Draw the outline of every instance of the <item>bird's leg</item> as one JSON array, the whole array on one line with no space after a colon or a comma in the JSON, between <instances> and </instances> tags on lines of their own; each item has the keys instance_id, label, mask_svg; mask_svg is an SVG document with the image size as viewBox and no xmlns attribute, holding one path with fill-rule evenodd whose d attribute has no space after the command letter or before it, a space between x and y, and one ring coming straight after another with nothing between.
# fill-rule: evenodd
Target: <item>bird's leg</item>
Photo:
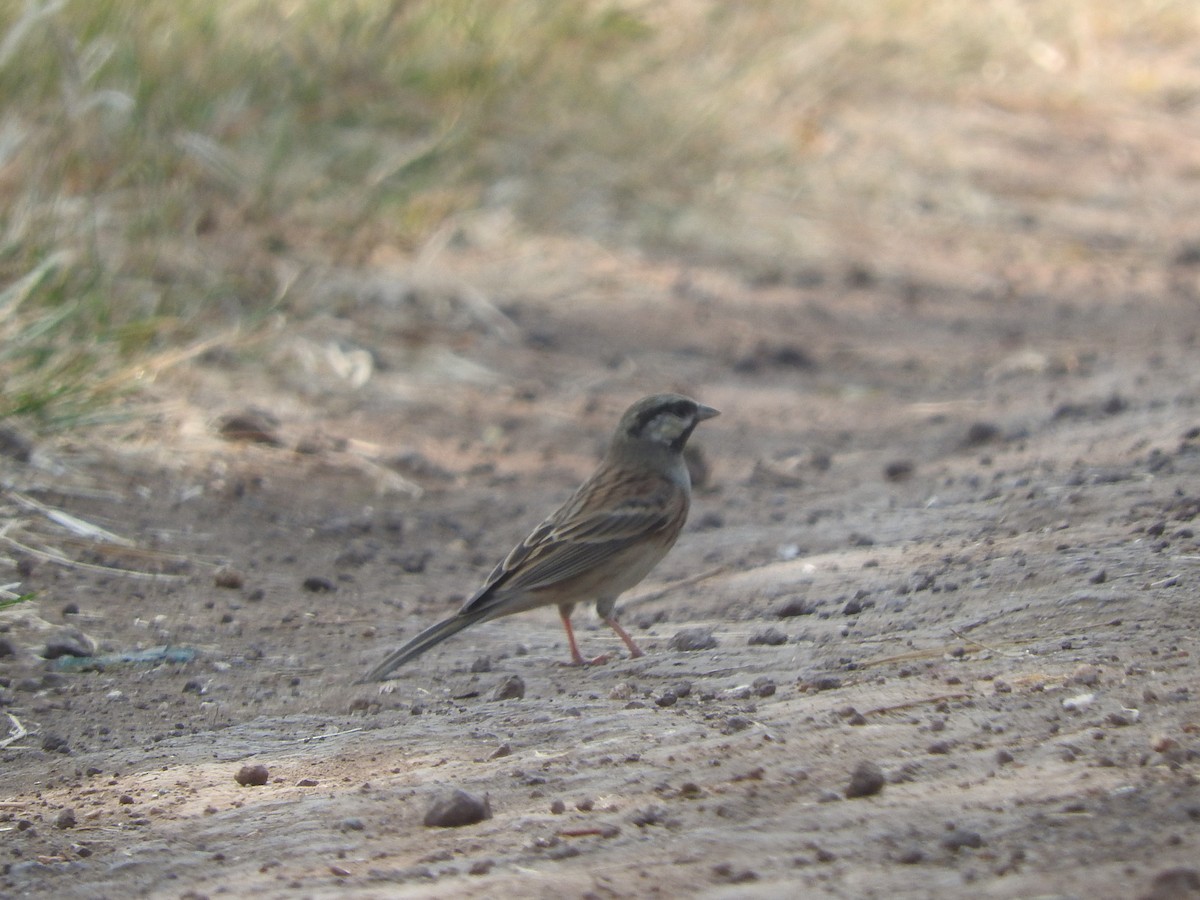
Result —
<instances>
[{"instance_id":1,"label":"bird's leg","mask_svg":"<svg viewBox=\"0 0 1200 900\"><path fill-rule=\"evenodd\" d=\"M570 665L581 666L602 664L608 661L608 654L603 654L589 660L584 658L579 650L570 620L570 616L573 609L573 604L561 604L558 608L567 637L572 658Z\"/></svg>"},{"instance_id":2,"label":"bird's leg","mask_svg":"<svg viewBox=\"0 0 1200 900\"><path fill-rule=\"evenodd\" d=\"M562 621L567 637L572 658L572 664L578 666L585 665L585 661L580 652L575 638L570 620L573 605L567 604L563 604L558 607Z\"/></svg>"},{"instance_id":3,"label":"bird's leg","mask_svg":"<svg viewBox=\"0 0 1200 900\"><path fill-rule=\"evenodd\" d=\"M644 655L643 651L639 648L632 638L619 623L615 617L611 616L606 616L603 620L622 640L630 651L630 658L637 658Z\"/></svg>"}]
</instances>

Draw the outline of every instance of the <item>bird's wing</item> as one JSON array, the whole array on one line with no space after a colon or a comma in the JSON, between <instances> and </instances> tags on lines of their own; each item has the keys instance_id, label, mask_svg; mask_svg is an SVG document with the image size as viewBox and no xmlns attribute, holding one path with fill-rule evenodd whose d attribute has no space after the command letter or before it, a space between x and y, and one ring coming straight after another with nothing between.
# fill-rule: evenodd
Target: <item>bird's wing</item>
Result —
<instances>
[{"instance_id":1,"label":"bird's wing","mask_svg":"<svg viewBox=\"0 0 1200 900\"><path fill-rule=\"evenodd\" d=\"M619 504L608 506L589 501L604 498L582 488L564 507L542 523L495 568L484 585L462 608L462 612L475 612L501 603L514 594L540 590L569 581L631 546L676 527L686 515L687 495L667 480L643 477L642 483L622 485L608 495L624 498Z\"/></svg>"}]
</instances>

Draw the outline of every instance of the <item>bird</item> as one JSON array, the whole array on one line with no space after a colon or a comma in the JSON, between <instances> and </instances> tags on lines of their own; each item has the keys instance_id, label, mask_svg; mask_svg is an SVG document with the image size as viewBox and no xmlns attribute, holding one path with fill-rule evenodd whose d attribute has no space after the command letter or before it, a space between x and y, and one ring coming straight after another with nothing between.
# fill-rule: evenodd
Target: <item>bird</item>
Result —
<instances>
[{"instance_id":1,"label":"bird","mask_svg":"<svg viewBox=\"0 0 1200 900\"><path fill-rule=\"evenodd\" d=\"M680 535L690 508L691 480L682 451L697 425L720 412L679 393L662 393L643 397L627 408L597 469L558 510L545 519L493 569L484 583L455 614L423 630L368 672L358 683L385 681L396 669L473 624L545 606L557 606L567 636L572 666L605 662L604 654L588 661L581 654L569 619L576 604L593 599L600 617L624 643L633 659L645 655L615 617L615 604L620 595L640 582L666 555Z\"/></svg>"}]
</instances>

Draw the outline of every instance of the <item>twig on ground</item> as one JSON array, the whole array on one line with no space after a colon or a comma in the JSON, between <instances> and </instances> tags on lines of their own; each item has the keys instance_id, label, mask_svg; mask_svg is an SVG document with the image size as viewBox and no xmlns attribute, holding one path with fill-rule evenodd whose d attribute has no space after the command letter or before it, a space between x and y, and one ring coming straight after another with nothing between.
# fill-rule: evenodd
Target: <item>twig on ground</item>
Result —
<instances>
[{"instance_id":1,"label":"twig on ground","mask_svg":"<svg viewBox=\"0 0 1200 900\"><path fill-rule=\"evenodd\" d=\"M8 736L0 741L0 749L3 749L15 742L26 736L28 732L16 716L11 713L5 713L13 725Z\"/></svg>"}]
</instances>

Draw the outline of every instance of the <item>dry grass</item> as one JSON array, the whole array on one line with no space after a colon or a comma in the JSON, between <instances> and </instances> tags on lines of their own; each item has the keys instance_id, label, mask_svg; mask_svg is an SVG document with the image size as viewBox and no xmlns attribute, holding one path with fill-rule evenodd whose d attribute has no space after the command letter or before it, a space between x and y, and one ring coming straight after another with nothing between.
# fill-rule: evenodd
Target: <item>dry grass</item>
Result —
<instances>
[{"instance_id":1,"label":"dry grass","mask_svg":"<svg viewBox=\"0 0 1200 900\"><path fill-rule=\"evenodd\" d=\"M0 93L6 101L0 128L0 418L17 415L48 429L103 416L150 359L177 361L214 334L244 334L274 311L308 314L314 302L306 272L330 266L364 267L385 248L391 258L411 254L447 223L480 207L511 209L524 229L580 232L594 238L758 265L827 254L849 235L912 224L912 209L936 210L935 226L956 229L964 219L1003 220L1008 184L960 176L976 162L974 137L941 113L962 107L1044 115L1072 123L1129 114L1162 129L1200 104L1200 13L1190 0L932 2L647 2L562 4L539 0L178 4L167 1L32 2L0 6Z\"/></svg>"}]
</instances>

